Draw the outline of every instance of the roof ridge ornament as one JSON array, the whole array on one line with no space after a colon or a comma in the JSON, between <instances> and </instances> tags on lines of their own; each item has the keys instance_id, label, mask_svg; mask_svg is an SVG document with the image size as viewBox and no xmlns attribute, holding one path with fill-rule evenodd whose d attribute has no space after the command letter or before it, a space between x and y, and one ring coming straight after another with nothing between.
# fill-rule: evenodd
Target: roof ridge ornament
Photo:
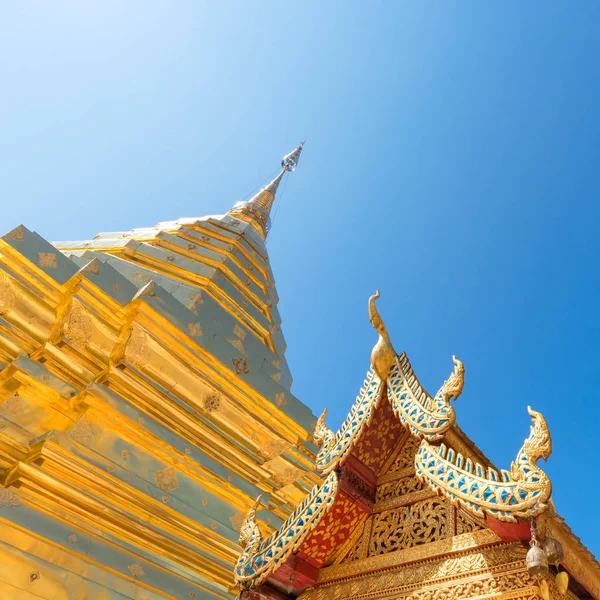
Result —
<instances>
[{"instance_id":1,"label":"roof ridge ornament","mask_svg":"<svg viewBox=\"0 0 600 600\"><path fill-rule=\"evenodd\" d=\"M371 355L371 363L379 378L383 381L387 379L395 360L396 356L395 352L385 325L378 312L375 301L380 297L380 291L376 289L376 293L370 296L368 303L369 314L369 318L372 325L377 331L379 335L378 340L373 349Z\"/></svg>"},{"instance_id":2,"label":"roof ridge ornament","mask_svg":"<svg viewBox=\"0 0 600 600\"><path fill-rule=\"evenodd\" d=\"M236 203L228 213L248 223L260 234L263 239L266 239L271 223L270 214L276 195L277 190L282 179L286 172L291 172L296 170L305 140L291 152L284 156L281 162L282 170L275 178L248 200Z\"/></svg>"},{"instance_id":3,"label":"roof ridge ornament","mask_svg":"<svg viewBox=\"0 0 600 600\"><path fill-rule=\"evenodd\" d=\"M441 492L453 502L458 503L471 513L480 518L488 515L500 521L512 523L517 522L517 517L530 518L537 516L547 509L552 488L550 478L536 465L539 458L547 459L551 452L551 436L545 419L542 414L528 407L528 411L533 420L530 432L511 467L511 471L502 470L500 475L492 468L485 469L482 465L475 463L443 444L438 447L430 445L426 439L422 440L415 458L415 474L425 480L434 490Z\"/></svg>"},{"instance_id":4,"label":"roof ridge ornament","mask_svg":"<svg viewBox=\"0 0 600 600\"><path fill-rule=\"evenodd\" d=\"M455 365L454 370L449 377L444 383L438 394L440 394L444 401L448 403L451 398L453 398L455 402L462 393L464 386L465 367L463 363L453 355L452 359Z\"/></svg>"}]
</instances>

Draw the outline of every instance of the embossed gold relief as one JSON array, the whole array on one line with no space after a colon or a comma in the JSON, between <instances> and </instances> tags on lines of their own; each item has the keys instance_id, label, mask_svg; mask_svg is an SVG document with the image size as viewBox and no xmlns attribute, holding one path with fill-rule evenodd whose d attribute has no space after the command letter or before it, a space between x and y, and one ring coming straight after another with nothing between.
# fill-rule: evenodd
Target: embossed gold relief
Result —
<instances>
[{"instance_id":1,"label":"embossed gold relief","mask_svg":"<svg viewBox=\"0 0 600 600\"><path fill-rule=\"evenodd\" d=\"M467 513L463 509L459 508L456 512L456 534L458 535L484 529L484 526L476 519Z\"/></svg>"},{"instance_id":2,"label":"embossed gold relief","mask_svg":"<svg viewBox=\"0 0 600 600\"><path fill-rule=\"evenodd\" d=\"M21 498L9 489L5 488L0 488L0 506L13 506L11 507L21 506L22 502Z\"/></svg>"},{"instance_id":3,"label":"embossed gold relief","mask_svg":"<svg viewBox=\"0 0 600 600\"><path fill-rule=\"evenodd\" d=\"M94 435L94 431L92 425L88 419L87 415L83 415L77 422L73 428L70 433L70 437L75 441L85 443Z\"/></svg>"},{"instance_id":4,"label":"embossed gold relief","mask_svg":"<svg viewBox=\"0 0 600 600\"><path fill-rule=\"evenodd\" d=\"M25 403L19 392L20 391L15 391L4 400L0 405L0 415L8 417L22 414L25 409Z\"/></svg>"},{"instance_id":5,"label":"embossed gold relief","mask_svg":"<svg viewBox=\"0 0 600 600\"><path fill-rule=\"evenodd\" d=\"M451 536L452 532L448 529L446 505L442 499L434 498L397 509L380 513L374 514L368 553L369 556L387 553L421 544L432 542Z\"/></svg>"},{"instance_id":6,"label":"embossed gold relief","mask_svg":"<svg viewBox=\"0 0 600 600\"><path fill-rule=\"evenodd\" d=\"M12 310L15 304L15 294L13 290L11 279L1 271L0 273L0 316L7 314L11 310Z\"/></svg>"},{"instance_id":7,"label":"embossed gold relief","mask_svg":"<svg viewBox=\"0 0 600 600\"><path fill-rule=\"evenodd\" d=\"M392 498L396 498L400 496L425 489L425 484L413 476L408 476L397 480L381 484L377 487L376 501L379 502Z\"/></svg>"},{"instance_id":8,"label":"embossed gold relief","mask_svg":"<svg viewBox=\"0 0 600 600\"><path fill-rule=\"evenodd\" d=\"M395 416L389 403L381 401L373 412L370 422L362 434L353 451L353 455L364 465L375 473L379 473L389 457L393 452L399 439L404 435L405 431L401 423Z\"/></svg>"},{"instance_id":9,"label":"embossed gold relief","mask_svg":"<svg viewBox=\"0 0 600 600\"><path fill-rule=\"evenodd\" d=\"M232 363L234 370L237 375L246 374L250 372L245 358L233 358Z\"/></svg>"},{"instance_id":10,"label":"embossed gold relief","mask_svg":"<svg viewBox=\"0 0 600 600\"><path fill-rule=\"evenodd\" d=\"M203 332L200 323L195 322L193 323L189 323L187 329L188 327L188 332L190 336L195 337L199 337L203 335Z\"/></svg>"},{"instance_id":11,"label":"embossed gold relief","mask_svg":"<svg viewBox=\"0 0 600 600\"><path fill-rule=\"evenodd\" d=\"M304 472L299 469L291 467L288 467L273 476L273 481L280 487L284 487L293 483L300 477L301 477Z\"/></svg>"},{"instance_id":12,"label":"embossed gold relief","mask_svg":"<svg viewBox=\"0 0 600 600\"><path fill-rule=\"evenodd\" d=\"M151 355L148 342L148 337L146 331L135 322L132 326L131 332L125 348L125 358L133 365L138 368L146 367Z\"/></svg>"},{"instance_id":13,"label":"embossed gold relief","mask_svg":"<svg viewBox=\"0 0 600 600\"><path fill-rule=\"evenodd\" d=\"M474 551L480 547L500 542L500 538L492 531L487 529L470 533L446 538L439 540L388 553L357 558L352 562L343 561L339 564L322 569L319 574L319 582L329 582L350 577L365 575L378 570L394 568L419 561L448 556L452 556L458 553Z\"/></svg>"},{"instance_id":14,"label":"embossed gold relief","mask_svg":"<svg viewBox=\"0 0 600 600\"><path fill-rule=\"evenodd\" d=\"M335 599L349 598L410 597L429 598L431 594L443 599L461 598L461 593L478 597L476 591L481 588L470 588L464 584L494 579L482 588L487 590L494 589L494 595L529 587L535 584L535 580L523 569L523 562L526 551L523 545L516 543L511 544L499 544L488 547L460 553L430 561L406 565L399 569L371 572L359 577L321 584L319 587L300 596L304 600ZM350 563L351 567L357 563Z\"/></svg>"},{"instance_id":15,"label":"embossed gold relief","mask_svg":"<svg viewBox=\"0 0 600 600\"><path fill-rule=\"evenodd\" d=\"M285 440L269 440L259 447L259 452L260 456L266 460L271 460L279 456L284 452L288 450L292 447L291 443Z\"/></svg>"},{"instance_id":16,"label":"embossed gold relief","mask_svg":"<svg viewBox=\"0 0 600 600\"><path fill-rule=\"evenodd\" d=\"M134 563L134 564L128 566L128 569L133 577L135 578L139 578L143 576L145 574L143 568L138 563Z\"/></svg>"},{"instance_id":17,"label":"embossed gold relief","mask_svg":"<svg viewBox=\"0 0 600 600\"><path fill-rule=\"evenodd\" d=\"M57 268L57 257L56 253L52 253L38 252L38 262L39 266L49 268Z\"/></svg>"},{"instance_id":18,"label":"embossed gold relief","mask_svg":"<svg viewBox=\"0 0 600 600\"><path fill-rule=\"evenodd\" d=\"M92 318L88 315L86 310L82 303L76 299L73 299L70 310L64 324L64 336L77 347L82 349L86 347L90 341L94 327Z\"/></svg>"},{"instance_id":19,"label":"embossed gold relief","mask_svg":"<svg viewBox=\"0 0 600 600\"><path fill-rule=\"evenodd\" d=\"M154 475L154 479L156 484L161 490L166 491L170 491L178 488L179 484L177 476L177 470L173 467L167 467L166 469L160 470L155 471Z\"/></svg>"},{"instance_id":20,"label":"embossed gold relief","mask_svg":"<svg viewBox=\"0 0 600 600\"><path fill-rule=\"evenodd\" d=\"M533 420L530 434L511 466L511 471L502 471L500 476L494 469L488 468L486 473L480 464L473 465L471 461L442 444L439 449L432 446L423 438L415 460L416 475L424 478L434 490L439 490L450 499L477 516L488 514L502 521L516 522L517 517L528 518L535 516L546 510L551 491L551 482L544 472L536 465L539 458L547 459L551 451L551 439L546 422L542 415L529 407L528 411Z\"/></svg>"},{"instance_id":21,"label":"embossed gold relief","mask_svg":"<svg viewBox=\"0 0 600 600\"><path fill-rule=\"evenodd\" d=\"M219 395L215 393L213 393L206 396L202 399L202 406L205 411L209 413L218 412L221 408L221 399Z\"/></svg>"}]
</instances>

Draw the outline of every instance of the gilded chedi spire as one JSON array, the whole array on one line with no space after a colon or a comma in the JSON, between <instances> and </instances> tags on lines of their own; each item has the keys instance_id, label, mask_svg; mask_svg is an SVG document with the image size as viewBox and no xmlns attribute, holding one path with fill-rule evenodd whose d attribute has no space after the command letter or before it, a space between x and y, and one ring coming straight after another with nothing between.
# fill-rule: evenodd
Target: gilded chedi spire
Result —
<instances>
[{"instance_id":1,"label":"gilded chedi spire","mask_svg":"<svg viewBox=\"0 0 600 600\"><path fill-rule=\"evenodd\" d=\"M251 224L258 232L265 240L270 228L270 212L275 199L277 189L284 175L288 171L294 171L297 167L298 161L305 142L303 141L301 144L283 158L281 162L282 170L271 182L247 201L237 203L228 213Z\"/></svg>"}]
</instances>

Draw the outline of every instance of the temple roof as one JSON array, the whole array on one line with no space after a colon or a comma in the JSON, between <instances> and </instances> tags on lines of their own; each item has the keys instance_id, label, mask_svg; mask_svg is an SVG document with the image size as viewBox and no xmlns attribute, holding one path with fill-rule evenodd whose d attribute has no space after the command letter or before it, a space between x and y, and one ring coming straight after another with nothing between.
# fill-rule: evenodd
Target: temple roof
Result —
<instances>
[{"instance_id":1,"label":"temple roof","mask_svg":"<svg viewBox=\"0 0 600 600\"><path fill-rule=\"evenodd\" d=\"M244 522L241 554L235 572L240 589L255 588L268 581L274 588L293 590L293 597L322 579L317 570L329 566L332 560L348 549L371 511L384 509L384 504L394 500L384 491L395 448L406 447L411 466L410 472L435 495L441 495L471 518L483 524L496 540L529 540L529 521L536 518L539 524L573 550L563 563L597 598L600 591L600 567L593 557L566 528L552 505L550 480L537 464L539 458L549 459L552 441L547 424L541 413L528 408L532 421L531 430L510 469L498 471L458 426L450 399L458 399L464 384L464 365L454 356L455 369L434 396L429 395L419 382L405 353L396 354L374 303L378 293L369 302L371 321L380 336L371 356L372 365L356 401L338 432L334 433L325 426L326 410L318 420L314 436L320 450L316 460L317 470L327 477L317 485L277 531L264 540L252 514ZM308 564L301 570L298 561ZM318 569L309 577L310 568Z\"/></svg>"}]
</instances>

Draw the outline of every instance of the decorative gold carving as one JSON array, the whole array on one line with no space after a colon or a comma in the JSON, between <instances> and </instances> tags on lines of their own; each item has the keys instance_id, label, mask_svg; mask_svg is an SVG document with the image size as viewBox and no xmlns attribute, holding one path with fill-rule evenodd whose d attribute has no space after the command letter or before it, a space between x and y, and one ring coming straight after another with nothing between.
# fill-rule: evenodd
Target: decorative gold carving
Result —
<instances>
[{"instance_id":1,"label":"decorative gold carving","mask_svg":"<svg viewBox=\"0 0 600 600\"><path fill-rule=\"evenodd\" d=\"M246 358L232 358L232 362L236 375L247 374L250 372L247 363Z\"/></svg>"},{"instance_id":2,"label":"decorative gold carving","mask_svg":"<svg viewBox=\"0 0 600 600\"><path fill-rule=\"evenodd\" d=\"M407 477L379 485L377 489L377 493L376 498L377 502L391 498L400 496L414 492L419 491L424 489L424 484L419 480L413 476Z\"/></svg>"},{"instance_id":3,"label":"decorative gold carving","mask_svg":"<svg viewBox=\"0 0 600 600\"><path fill-rule=\"evenodd\" d=\"M188 323L188 327L187 325L189 335L193 337L199 337L203 335L203 332L200 323L195 322L193 323Z\"/></svg>"},{"instance_id":4,"label":"decorative gold carving","mask_svg":"<svg viewBox=\"0 0 600 600\"><path fill-rule=\"evenodd\" d=\"M506 581L513 581L514 589L519 590L525 581L528 587L534 580L522 569L526 549L519 543L499 544L478 550L459 553L433 561L404 566L393 571L371 572L361 578L341 581L323 585L300 596L302 600L357 598L416 598L420 600L434 596L442 600L450 600L464 596L451 592L447 597L444 593L450 590L460 590L468 596L468 590L461 586L465 583L480 582L490 578L495 578L504 584L495 589L495 593L513 591L512 587L505 588ZM348 563L352 568L355 563ZM514 581L510 577L517 577ZM444 591L438 594L439 589Z\"/></svg>"},{"instance_id":5,"label":"decorative gold carving","mask_svg":"<svg viewBox=\"0 0 600 600\"><path fill-rule=\"evenodd\" d=\"M128 566L128 569L133 577L137 579L138 578L142 577L145 573L141 565L137 563Z\"/></svg>"},{"instance_id":6,"label":"decorative gold carving","mask_svg":"<svg viewBox=\"0 0 600 600\"><path fill-rule=\"evenodd\" d=\"M14 308L15 302L15 295L12 284L11 279L1 271L0 274L0 316L4 315Z\"/></svg>"},{"instance_id":7,"label":"decorative gold carving","mask_svg":"<svg viewBox=\"0 0 600 600\"><path fill-rule=\"evenodd\" d=\"M233 334L241 340L243 341L246 339L247 335L247 331L243 329L240 325L236 324L233 329Z\"/></svg>"},{"instance_id":8,"label":"decorative gold carving","mask_svg":"<svg viewBox=\"0 0 600 600\"><path fill-rule=\"evenodd\" d=\"M385 380L390 372L396 355L394 350L386 328L378 312L375 301L380 297L380 293L378 289L375 294L370 297L368 303L370 321L372 325L377 331L379 335L378 340L371 353L371 363L375 371L381 380Z\"/></svg>"},{"instance_id":9,"label":"decorative gold carving","mask_svg":"<svg viewBox=\"0 0 600 600\"><path fill-rule=\"evenodd\" d=\"M18 391L13 392L5 401L0 404L0 414L6 417L17 416L23 413L25 409L25 403L23 399L20 395Z\"/></svg>"},{"instance_id":10,"label":"decorative gold carving","mask_svg":"<svg viewBox=\"0 0 600 600\"><path fill-rule=\"evenodd\" d=\"M24 235L25 231L23 225L19 225L11 231L2 237L6 240L17 241L21 242L24 241Z\"/></svg>"},{"instance_id":11,"label":"decorative gold carving","mask_svg":"<svg viewBox=\"0 0 600 600\"><path fill-rule=\"evenodd\" d=\"M12 491L6 488L0 488L0 506L9 507L15 507L23 505L22 499L18 496Z\"/></svg>"},{"instance_id":12,"label":"decorative gold carving","mask_svg":"<svg viewBox=\"0 0 600 600\"><path fill-rule=\"evenodd\" d=\"M292 447L292 443L285 440L269 440L262 445L259 449L259 453L262 458L266 460L271 460L279 456L284 452Z\"/></svg>"},{"instance_id":13,"label":"decorative gold carving","mask_svg":"<svg viewBox=\"0 0 600 600\"><path fill-rule=\"evenodd\" d=\"M203 304L204 300L201 292L194 294L190 297L190 302L185 306L192 312L196 315L198 315L198 311L197 308L199 304Z\"/></svg>"},{"instance_id":14,"label":"decorative gold carving","mask_svg":"<svg viewBox=\"0 0 600 600\"><path fill-rule=\"evenodd\" d=\"M465 370L463 363L453 355L452 358L455 365L454 371L444 383L440 391L441 395L445 402L449 402L452 397L456 401L463 391Z\"/></svg>"},{"instance_id":15,"label":"decorative gold carving","mask_svg":"<svg viewBox=\"0 0 600 600\"><path fill-rule=\"evenodd\" d=\"M286 397L284 392L278 392L275 394L276 404L279 407L285 406L287 403Z\"/></svg>"},{"instance_id":16,"label":"decorative gold carving","mask_svg":"<svg viewBox=\"0 0 600 600\"><path fill-rule=\"evenodd\" d=\"M179 486L177 475L177 470L173 467L168 467L162 470L158 470L154 472L154 479L156 484L161 490L166 491L170 491L178 488Z\"/></svg>"},{"instance_id":17,"label":"decorative gold carving","mask_svg":"<svg viewBox=\"0 0 600 600\"><path fill-rule=\"evenodd\" d=\"M206 396L202 399L202 406L205 411L209 413L218 412L221 407L221 399L219 395L215 393L213 393Z\"/></svg>"},{"instance_id":18,"label":"decorative gold carving","mask_svg":"<svg viewBox=\"0 0 600 600\"><path fill-rule=\"evenodd\" d=\"M280 487L284 487L293 483L303 474L302 470L292 467L288 467L281 472L274 475L272 480Z\"/></svg>"},{"instance_id":19,"label":"decorative gold carving","mask_svg":"<svg viewBox=\"0 0 600 600\"><path fill-rule=\"evenodd\" d=\"M453 535L448 530L445 503L440 499L434 498L401 508L376 514L373 517L373 523L369 547L369 556L387 553L439 540Z\"/></svg>"},{"instance_id":20,"label":"decorative gold carving","mask_svg":"<svg viewBox=\"0 0 600 600\"><path fill-rule=\"evenodd\" d=\"M226 341L231 345L237 349L239 353L245 355L247 354L243 343L241 339L234 338L236 339L227 339Z\"/></svg>"},{"instance_id":21,"label":"decorative gold carving","mask_svg":"<svg viewBox=\"0 0 600 600\"><path fill-rule=\"evenodd\" d=\"M78 540L77 536L73 534L71 535L69 535L68 538L69 543L73 544L77 542Z\"/></svg>"},{"instance_id":22,"label":"decorative gold carving","mask_svg":"<svg viewBox=\"0 0 600 600\"><path fill-rule=\"evenodd\" d=\"M39 266L47 268L57 268L57 258L56 253L50 253L38 252L38 262Z\"/></svg>"},{"instance_id":23,"label":"decorative gold carving","mask_svg":"<svg viewBox=\"0 0 600 600\"><path fill-rule=\"evenodd\" d=\"M399 476L402 471L409 468L414 474L414 458L417 451L418 451L420 440L414 436L410 436L406 441L396 458L390 470L390 472Z\"/></svg>"},{"instance_id":24,"label":"decorative gold carving","mask_svg":"<svg viewBox=\"0 0 600 600\"><path fill-rule=\"evenodd\" d=\"M427 487L419 491L412 492L402 496L393 496L378 502L373 506L373 512L382 512L382 511L394 509L413 504L417 502L437 496L437 495L434 491Z\"/></svg>"},{"instance_id":25,"label":"decorative gold carving","mask_svg":"<svg viewBox=\"0 0 600 600\"><path fill-rule=\"evenodd\" d=\"M372 556L349 563L348 562L322 569L319 575L319 581L325 582L372 572L378 570L398 567L409 563L476 549L477 547L499 542L500 538L490 530L486 529L468 534L446 538L436 542L416 546L402 550L376 556Z\"/></svg>"},{"instance_id":26,"label":"decorative gold carving","mask_svg":"<svg viewBox=\"0 0 600 600\"><path fill-rule=\"evenodd\" d=\"M473 465L470 459L464 460L463 456L443 444L437 449L423 439L415 459L416 475L424 478L435 491L439 490L452 501L457 503L476 516L483 517L486 513L504 522L516 522L517 517L528 518L541 514L547 509L547 501L551 493L551 483L548 477L536 464L540 457L547 459L551 451L551 439L546 422L542 415L528 407L528 411L533 420L529 437L525 441L516 459L512 464L510 472L503 470L500 476L493 468L488 468L486 473L480 464Z\"/></svg>"},{"instance_id":27,"label":"decorative gold carving","mask_svg":"<svg viewBox=\"0 0 600 600\"><path fill-rule=\"evenodd\" d=\"M281 373L276 373L272 375L271 374L271 378L278 383L280 382L281 378Z\"/></svg>"},{"instance_id":28,"label":"decorative gold carving","mask_svg":"<svg viewBox=\"0 0 600 600\"><path fill-rule=\"evenodd\" d=\"M77 442L84 443L88 441L92 437L94 433L92 425L88 419L87 415L83 415L77 422L74 427L71 431L69 437Z\"/></svg>"},{"instance_id":29,"label":"decorative gold carving","mask_svg":"<svg viewBox=\"0 0 600 600\"><path fill-rule=\"evenodd\" d=\"M85 348L89 342L91 338L93 330L93 320L87 313L83 304L76 299L73 299L68 316L63 329L65 337L73 343L75 347Z\"/></svg>"},{"instance_id":30,"label":"decorative gold carving","mask_svg":"<svg viewBox=\"0 0 600 600\"><path fill-rule=\"evenodd\" d=\"M134 367L141 368L146 366L150 359L151 355L149 347L147 333L138 324L134 323L132 327L130 335L126 345L125 353L125 357Z\"/></svg>"},{"instance_id":31,"label":"decorative gold carving","mask_svg":"<svg viewBox=\"0 0 600 600\"><path fill-rule=\"evenodd\" d=\"M139 285L148 283L152 278L151 274L145 271L139 270L141 269L136 269L131 276L131 280L135 285Z\"/></svg>"},{"instance_id":32,"label":"decorative gold carving","mask_svg":"<svg viewBox=\"0 0 600 600\"><path fill-rule=\"evenodd\" d=\"M472 532L478 530L484 529L484 526L473 517L461 508L457 508L456 511L456 534L459 535Z\"/></svg>"}]
</instances>

